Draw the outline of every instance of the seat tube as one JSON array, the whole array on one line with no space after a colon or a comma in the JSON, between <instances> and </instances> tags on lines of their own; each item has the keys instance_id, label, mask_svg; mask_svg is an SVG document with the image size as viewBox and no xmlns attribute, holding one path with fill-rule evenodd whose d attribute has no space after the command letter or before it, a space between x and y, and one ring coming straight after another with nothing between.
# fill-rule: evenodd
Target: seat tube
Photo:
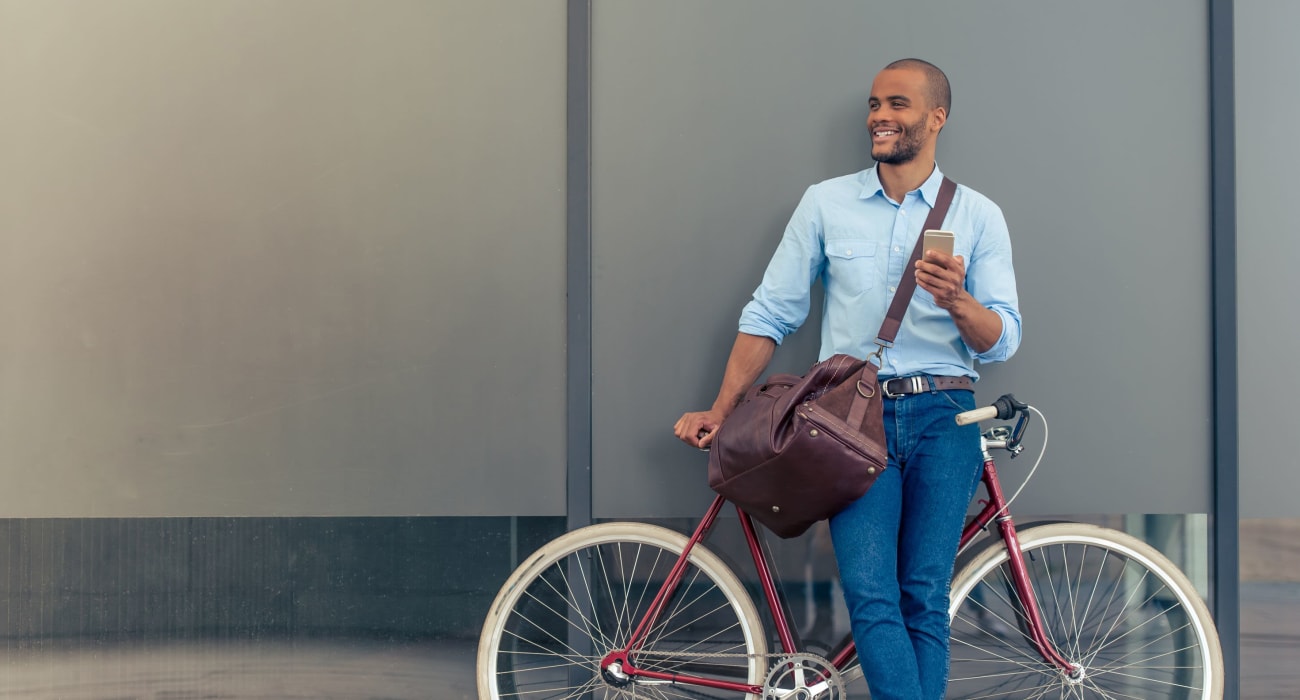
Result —
<instances>
[{"instance_id":1,"label":"seat tube","mask_svg":"<svg viewBox=\"0 0 1300 700\"><path fill-rule=\"evenodd\" d=\"M780 601L770 567L762 549L758 534L749 515L737 507L740 523L750 550L763 591L784 653L791 654L798 652L784 609Z\"/></svg>"}]
</instances>

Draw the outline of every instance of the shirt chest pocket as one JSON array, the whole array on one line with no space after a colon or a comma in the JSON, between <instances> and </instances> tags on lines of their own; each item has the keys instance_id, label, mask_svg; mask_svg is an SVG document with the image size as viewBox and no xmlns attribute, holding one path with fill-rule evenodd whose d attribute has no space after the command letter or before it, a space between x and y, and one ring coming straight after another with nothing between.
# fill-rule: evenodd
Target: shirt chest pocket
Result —
<instances>
[{"instance_id":1,"label":"shirt chest pocket","mask_svg":"<svg viewBox=\"0 0 1300 700\"><path fill-rule=\"evenodd\" d=\"M828 240L825 244L827 263L826 283L828 290L854 294L860 294L871 290L876 284L880 272L877 258L878 242L868 239L854 238Z\"/></svg>"}]
</instances>

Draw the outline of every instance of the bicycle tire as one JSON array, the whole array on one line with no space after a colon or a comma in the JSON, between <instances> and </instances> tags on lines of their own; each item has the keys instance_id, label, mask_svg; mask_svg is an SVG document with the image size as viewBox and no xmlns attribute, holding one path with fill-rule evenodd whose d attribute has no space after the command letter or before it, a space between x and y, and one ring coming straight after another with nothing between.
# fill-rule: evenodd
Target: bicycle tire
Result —
<instances>
[{"instance_id":1,"label":"bicycle tire","mask_svg":"<svg viewBox=\"0 0 1300 700\"><path fill-rule=\"evenodd\" d=\"M1110 529L1079 523L1052 523L1023 528L1017 535L1047 635L1063 657L1079 666L1083 673L1075 679L1046 663L1028 638L1021 601L1010 586L1008 551L999 537L962 556L952 587L950 612L952 657L948 697L1058 697L1082 700L1096 698L1142 698L1146 700L1220 700L1223 695L1223 664L1220 643L1209 610L1187 577L1158 551L1135 537Z\"/></svg>"},{"instance_id":2,"label":"bicycle tire","mask_svg":"<svg viewBox=\"0 0 1300 700\"><path fill-rule=\"evenodd\" d=\"M480 700L510 700L547 697L743 698L757 700L757 696L693 686L659 684L635 680L622 689L606 681L598 667L602 656L624 643L640 621L666 575L676 563L689 539L679 533L650 524L617 522L594 525L568 533L544 545L512 573L491 605L480 639L476 666ZM766 671L766 639L760 616L743 584L717 556L699 543L692 550L684 579L635 658L640 666L649 670L703 675L762 685ZM730 657L708 656L717 653L734 655Z\"/></svg>"}]
</instances>

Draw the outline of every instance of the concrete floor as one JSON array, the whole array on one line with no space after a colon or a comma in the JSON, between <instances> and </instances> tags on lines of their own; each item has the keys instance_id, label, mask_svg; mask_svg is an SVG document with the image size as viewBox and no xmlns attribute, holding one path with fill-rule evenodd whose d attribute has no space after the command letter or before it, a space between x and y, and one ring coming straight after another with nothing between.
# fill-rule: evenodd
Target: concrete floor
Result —
<instances>
[{"instance_id":1,"label":"concrete floor","mask_svg":"<svg viewBox=\"0 0 1300 700\"><path fill-rule=\"evenodd\" d=\"M340 640L312 641L134 642L105 645L74 644L33 649L0 646L0 700L471 700L476 697L474 670L475 642L471 640L404 643ZM1300 697L1300 585L1243 585L1243 700L1294 700ZM850 688L851 697L867 697L861 680Z\"/></svg>"},{"instance_id":2,"label":"concrete floor","mask_svg":"<svg viewBox=\"0 0 1300 700\"><path fill-rule=\"evenodd\" d=\"M1242 668L1241 699L1246 700L1295 700L1300 697L1300 583L1242 583Z\"/></svg>"},{"instance_id":3,"label":"concrete floor","mask_svg":"<svg viewBox=\"0 0 1300 700\"><path fill-rule=\"evenodd\" d=\"M0 698L19 700L272 700L470 700L476 697L473 642L398 644L366 642L300 642L129 644L102 647L30 650L0 649Z\"/></svg>"}]
</instances>

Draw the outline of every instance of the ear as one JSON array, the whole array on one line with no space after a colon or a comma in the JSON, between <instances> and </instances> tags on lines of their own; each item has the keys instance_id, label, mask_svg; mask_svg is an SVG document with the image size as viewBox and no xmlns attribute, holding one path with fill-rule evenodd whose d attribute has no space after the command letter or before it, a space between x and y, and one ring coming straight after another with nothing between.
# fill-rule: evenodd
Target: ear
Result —
<instances>
[{"instance_id":1,"label":"ear","mask_svg":"<svg viewBox=\"0 0 1300 700\"><path fill-rule=\"evenodd\" d=\"M940 131L946 123L947 115L947 111L942 107L936 107L931 113L931 125L936 133Z\"/></svg>"}]
</instances>

